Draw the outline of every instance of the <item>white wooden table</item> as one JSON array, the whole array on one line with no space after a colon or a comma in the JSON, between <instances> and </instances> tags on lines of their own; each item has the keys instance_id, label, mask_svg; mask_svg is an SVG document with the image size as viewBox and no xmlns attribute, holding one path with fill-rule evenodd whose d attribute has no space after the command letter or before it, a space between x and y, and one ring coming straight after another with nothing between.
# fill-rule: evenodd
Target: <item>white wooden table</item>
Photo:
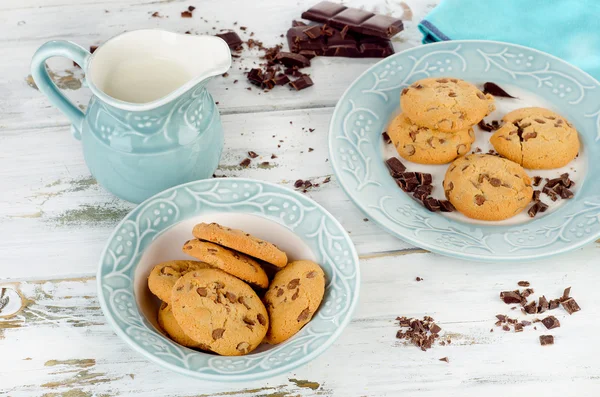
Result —
<instances>
[{"instance_id":1,"label":"white wooden table","mask_svg":"<svg viewBox=\"0 0 600 397\"><path fill-rule=\"evenodd\" d=\"M24 306L16 315L0 319L0 396L90 397L95 396L392 396L498 396L513 392L541 395L597 395L600 390L600 344L597 339L600 272L598 242L564 256L542 262L499 264L471 263L430 254L388 235L358 211L333 180L306 193L333 213L349 231L361 258L362 286L359 306L350 325L332 348L311 363L291 373L265 381L236 384L205 383L174 374L142 358L117 337L104 319L96 295L95 273L100 252L113 227L133 206L114 197L97 185L84 164L80 143L70 137L68 120L30 85L29 61L36 48L49 39L67 39L89 47L126 30L155 27L176 31L214 34L218 29L248 26L242 38L252 36L268 45L278 44L293 19L318 0L195 0L179 1L123 0L3 0L0 6L0 285L21 293ZM226 78L215 78L208 87L219 105L225 129L225 149L217 175L252 177L291 186L297 178L319 182L332 174L327 151L327 125L337 100L349 84L376 59L315 58L309 71L316 85L298 93L280 87L268 93L250 90L237 61ZM496 313L521 315L498 300L499 291L517 288L517 280L529 280L536 291L557 298L568 285L583 311L570 316L561 309L553 311L563 326L550 332L529 327L522 333L506 332L494 327ZM433 316L453 343L423 352L396 339L395 316ZM362 1L365 8L404 17L406 29L393 40L397 51L421 44L416 24L435 4L436 0ZM81 85L82 74L64 59L50 62L56 81L84 108L90 92ZM271 165L260 168L258 159L247 169L238 166L251 149ZM556 344L542 347L537 338L544 333L554 333ZM182 19L179 14L190 5L197 6L192 19ZM243 65L250 66L258 58L245 51ZM16 296L0 315L19 302ZM157 10L162 17L150 17ZM348 3L360 7L359 0ZM451 362L438 361L447 356Z\"/></svg>"}]
</instances>

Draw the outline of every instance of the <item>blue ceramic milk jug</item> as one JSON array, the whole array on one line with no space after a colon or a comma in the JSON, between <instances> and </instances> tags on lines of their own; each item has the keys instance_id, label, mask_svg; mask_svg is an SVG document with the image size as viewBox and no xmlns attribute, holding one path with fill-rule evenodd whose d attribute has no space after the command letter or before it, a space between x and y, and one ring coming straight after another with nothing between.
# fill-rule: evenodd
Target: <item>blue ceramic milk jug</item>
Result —
<instances>
[{"instance_id":1,"label":"blue ceramic milk jug","mask_svg":"<svg viewBox=\"0 0 600 397\"><path fill-rule=\"evenodd\" d=\"M92 174L103 187L123 199L137 203L167 188L189 181L211 177L218 164L223 146L223 135L219 112L205 85L211 77L225 73L230 68L231 56L227 44L219 37L184 35L160 30L150 29L124 33L107 41L92 54L74 43L63 41L46 42L35 54L32 63L32 75L38 87L72 122L74 136L82 141L85 160ZM45 61L52 56L62 56L72 59L83 68L88 86L93 94L85 114L62 94L51 80L46 70Z\"/></svg>"}]
</instances>

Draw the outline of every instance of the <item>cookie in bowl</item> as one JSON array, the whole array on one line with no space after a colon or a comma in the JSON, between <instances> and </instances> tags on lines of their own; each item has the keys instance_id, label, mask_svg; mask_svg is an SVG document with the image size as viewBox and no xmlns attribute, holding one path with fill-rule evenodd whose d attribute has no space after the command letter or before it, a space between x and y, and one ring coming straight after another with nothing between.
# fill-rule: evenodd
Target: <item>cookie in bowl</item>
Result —
<instances>
[{"instance_id":1,"label":"cookie in bowl","mask_svg":"<svg viewBox=\"0 0 600 397\"><path fill-rule=\"evenodd\" d=\"M403 113L394 118L388 128L387 132L399 155L407 160L417 163L424 164L446 164L463 155L469 152L471 148L471 144L475 141L475 136L473 128L469 127L455 132L443 132L423 126L416 125Z\"/></svg>"},{"instance_id":2,"label":"cookie in bowl","mask_svg":"<svg viewBox=\"0 0 600 397\"><path fill-rule=\"evenodd\" d=\"M523 211L532 200L533 189L530 178L519 164L497 156L472 154L455 160L449 167L445 175L443 185L446 197L458 211L470 218L489 221L495 221L507 219Z\"/></svg>"},{"instance_id":3,"label":"cookie in bowl","mask_svg":"<svg viewBox=\"0 0 600 397\"><path fill-rule=\"evenodd\" d=\"M455 78L436 77L422 79L415 82L401 91L400 102L402 110L411 121L418 125L445 132L453 132L467 129L476 124L495 109L494 98L491 94L485 94L474 85L463 80Z\"/></svg>"},{"instance_id":4,"label":"cookie in bowl","mask_svg":"<svg viewBox=\"0 0 600 397\"><path fill-rule=\"evenodd\" d=\"M490 142L499 154L529 169L551 169L563 167L573 160L578 154L580 147L578 132L567 119L552 111L544 108L534 107L516 109L502 117L504 124L490 137Z\"/></svg>"}]
</instances>

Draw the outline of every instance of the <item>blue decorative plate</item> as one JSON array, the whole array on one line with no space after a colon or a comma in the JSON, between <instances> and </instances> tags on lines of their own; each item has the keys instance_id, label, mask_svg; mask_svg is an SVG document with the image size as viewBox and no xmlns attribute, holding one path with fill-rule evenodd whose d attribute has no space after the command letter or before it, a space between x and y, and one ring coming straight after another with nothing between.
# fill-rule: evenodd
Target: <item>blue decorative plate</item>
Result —
<instances>
[{"instance_id":1,"label":"blue decorative plate","mask_svg":"<svg viewBox=\"0 0 600 397\"><path fill-rule=\"evenodd\" d=\"M473 260L504 261L522 259L538 259L575 249L600 237L600 83L581 70L555 57L530 48L504 43L485 41L448 41L413 48L382 60L364 73L347 89L335 108L330 127L329 143L332 165L342 187L359 208L373 220L394 235L415 245L437 253ZM532 219L524 215L513 220L498 222L473 221L461 215L430 212L398 188L385 167L384 160L390 155L382 141L381 135L390 119L398 112L400 91L416 80L432 76L456 77L478 84L490 81L517 93L520 103L496 97L497 105L515 108L542 104L553 109L570 120L579 131L582 144L581 156L564 169L578 177L574 199L562 201L548 212ZM433 182L440 195L442 179ZM551 175L546 172L529 171L530 175ZM503 115L495 114L498 119Z\"/></svg>"},{"instance_id":2,"label":"blue decorative plate","mask_svg":"<svg viewBox=\"0 0 600 397\"><path fill-rule=\"evenodd\" d=\"M323 208L302 194L274 184L246 179L228 178L198 181L171 188L143 202L123 219L110 237L102 256L97 276L99 298L104 314L119 336L135 349L151 360L182 374L210 381L236 381L261 379L287 372L313 359L333 343L349 322L357 302L360 282L358 258L352 242L342 226ZM196 223L212 221L238 228L273 242L286 252L290 260L311 259L323 266L328 282L321 307L310 323L291 339L276 346L263 345L249 355L240 357L224 357L195 351L178 345L162 334L155 318L160 303L147 289L147 276L154 265L165 260L190 258L180 251L184 242L192 237L191 230Z\"/></svg>"}]
</instances>

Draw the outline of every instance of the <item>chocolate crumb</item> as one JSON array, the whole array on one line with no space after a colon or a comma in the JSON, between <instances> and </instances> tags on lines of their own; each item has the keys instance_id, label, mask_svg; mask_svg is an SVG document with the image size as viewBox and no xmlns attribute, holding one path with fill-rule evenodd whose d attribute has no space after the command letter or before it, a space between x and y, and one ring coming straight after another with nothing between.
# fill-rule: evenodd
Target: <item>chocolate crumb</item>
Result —
<instances>
[{"instance_id":1,"label":"chocolate crumb","mask_svg":"<svg viewBox=\"0 0 600 397\"><path fill-rule=\"evenodd\" d=\"M271 157L271 159L275 159L278 157L274 154L272 154Z\"/></svg>"},{"instance_id":2,"label":"chocolate crumb","mask_svg":"<svg viewBox=\"0 0 600 397\"><path fill-rule=\"evenodd\" d=\"M416 279L417 282L423 281L424 279L420 277L417 276Z\"/></svg>"},{"instance_id":3,"label":"chocolate crumb","mask_svg":"<svg viewBox=\"0 0 600 397\"><path fill-rule=\"evenodd\" d=\"M308 150L308 152L310 152L314 151L314 149L309 147Z\"/></svg>"},{"instance_id":4,"label":"chocolate crumb","mask_svg":"<svg viewBox=\"0 0 600 397\"><path fill-rule=\"evenodd\" d=\"M303 186L304 185L304 181L300 179L298 179L294 184L294 186L295 188L299 188Z\"/></svg>"},{"instance_id":5,"label":"chocolate crumb","mask_svg":"<svg viewBox=\"0 0 600 397\"><path fill-rule=\"evenodd\" d=\"M531 284L527 281L519 281L517 284L522 287L529 287L530 285Z\"/></svg>"},{"instance_id":6,"label":"chocolate crumb","mask_svg":"<svg viewBox=\"0 0 600 397\"><path fill-rule=\"evenodd\" d=\"M240 166L246 168L250 165L251 161L250 157L245 159L240 163Z\"/></svg>"},{"instance_id":7,"label":"chocolate crumb","mask_svg":"<svg viewBox=\"0 0 600 397\"><path fill-rule=\"evenodd\" d=\"M510 331L510 327L507 325L503 325L502 328L504 331Z\"/></svg>"},{"instance_id":8,"label":"chocolate crumb","mask_svg":"<svg viewBox=\"0 0 600 397\"><path fill-rule=\"evenodd\" d=\"M521 324L515 324L514 327L514 332L523 332L523 325Z\"/></svg>"},{"instance_id":9,"label":"chocolate crumb","mask_svg":"<svg viewBox=\"0 0 600 397\"><path fill-rule=\"evenodd\" d=\"M553 345L554 343L554 337L551 335L540 335L539 337L540 343L542 346L549 345Z\"/></svg>"},{"instance_id":10,"label":"chocolate crumb","mask_svg":"<svg viewBox=\"0 0 600 397\"><path fill-rule=\"evenodd\" d=\"M249 151L248 154L252 159L257 158L259 155L253 151Z\"/></svg>"},{"instance_id":11,"label":"chocolate crumb","mask_svg":"<svg viewBox=\"0 0 600 397\"><path fill-rule=\"evenodd\" d=\"M503 89L496 84L491 82L486 82L483 87L483 93L487 94L491 94L494 96L512 98L514 99L515 97L509 94Z\"/></svg>"},{"instance_id":12,"label":"chocolate crumb","mask_svg":"<svg viewBox=\"0 0 600 397\"><path fill-rule=\"evenodd\" d=\"M185 11L181 12L181 17L184 18L191 18L192 16L192 12L188 11Z\"/></svg>"},{"instance_id":13,"label":"chocolate crumb","mask_svg":"<svg viewBox=\"0 0 600 397\"><path fill-rule=\"evenodd\" d=\"M538 176L534 176L533 179L533 186L539 186L542 180L542 177Z\"/></svg>"},{"instance_id":14,"label":"chocolate crumb","mask_svg":"<svg viewBox=\"0 0 600 397\"><path fill-rule=\"evenodd\" d=\"M447 363L449 363L449 358L447 357L442 357L444 358L440 358L439 361L443 361Z\"/></svg>"}]
</instances>

